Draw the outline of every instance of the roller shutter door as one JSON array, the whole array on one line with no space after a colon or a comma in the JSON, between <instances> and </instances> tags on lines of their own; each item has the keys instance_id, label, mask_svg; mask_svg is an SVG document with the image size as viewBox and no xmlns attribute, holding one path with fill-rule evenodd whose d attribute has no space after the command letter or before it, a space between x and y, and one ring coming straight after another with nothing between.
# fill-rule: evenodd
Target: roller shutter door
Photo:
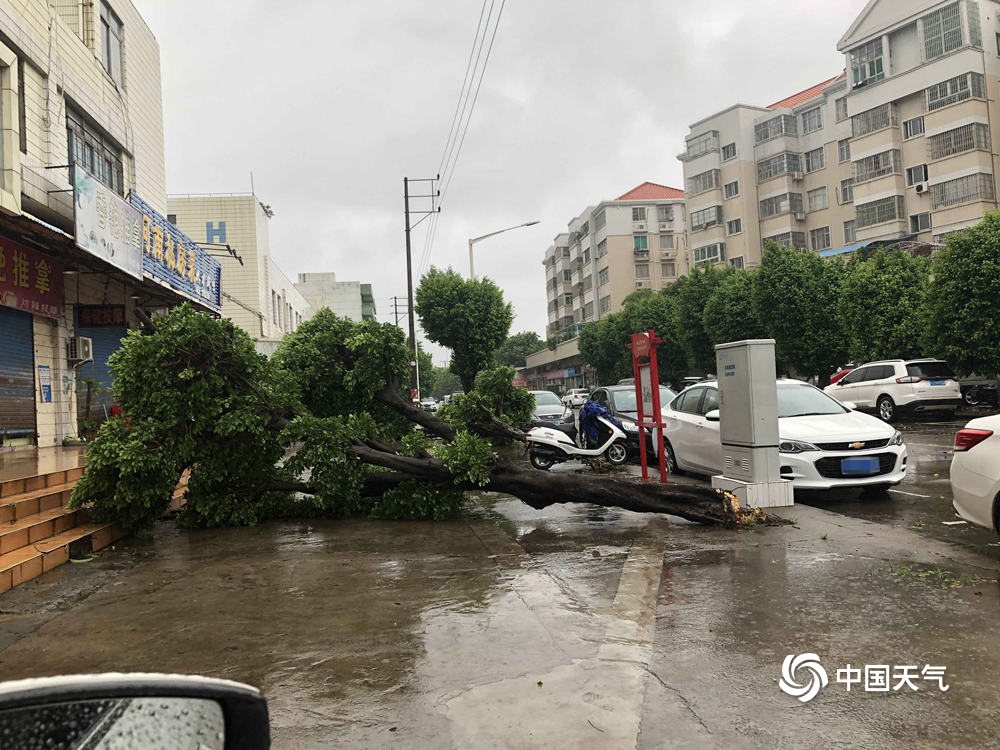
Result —
<instances>
[{"instance_id":1,"label":"roller shutter door","mask_svg":"<svg viewBox=\"0 0 1000 750\"><path fill-rule=\"evenodd\" d=\"M18 437L35 436L36 427L35 414L35 392L33 338L33 322L30 314L0 306L0 436Z\"/></svg>"}]
</instances>

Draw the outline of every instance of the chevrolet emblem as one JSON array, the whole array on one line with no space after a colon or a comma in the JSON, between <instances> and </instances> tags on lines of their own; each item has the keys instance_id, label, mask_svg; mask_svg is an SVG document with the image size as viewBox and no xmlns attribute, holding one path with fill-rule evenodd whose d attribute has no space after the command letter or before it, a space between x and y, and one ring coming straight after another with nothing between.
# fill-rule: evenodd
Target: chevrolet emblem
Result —
<instances>
[{"instance_id":1,"label":"chevrolet emblem","mask_svg":"<svg viewBox=\"0 0 1000 750\"><path fill-rule=\"evenodd\" d=\"M848 447L852 449L863 449L867 443L863 442L854 442L849 444L848 443Z\"/></svg>"}]
</instances>

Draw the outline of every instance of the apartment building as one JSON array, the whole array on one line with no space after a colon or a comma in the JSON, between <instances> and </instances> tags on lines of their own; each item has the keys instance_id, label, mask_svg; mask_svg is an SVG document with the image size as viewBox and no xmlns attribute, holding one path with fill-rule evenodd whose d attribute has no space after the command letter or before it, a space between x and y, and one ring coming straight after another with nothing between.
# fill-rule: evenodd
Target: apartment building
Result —
<instances>
[{"instance_id":1,"label":"apartment building","mask_svg":"<svg viewBox=\"0 0 1000 750\"><path fill-rule=\"evenodd\" d=\"M977 223L986 212L997 208L996 162L997 124L992 122L991 102L997 101L1000 70L1000 3L995 0L912 0L906 3L874 0L868 4L837 45L845 57L850 86L846 106L852 122L851 156L854 168L854 200L857 240L866 242L904 237L939 243L949 234Z\"/></svg>"},{"instance_id":2,"label":"apartment building","mask_svg":"<svg viewBox=\"0 0 1000 750\"><path fill-rule=\"evenodd\" d=\"M692 124L681 159L686 182L688 266L715 264L749 268L759 263L764 242L769 240L830 255L907 240L936 244L950 232L972 225L997 206L993 145L996 135L987 102L996 95L1000 70L1000 1L984 0L901 2L872 0L837 45L845 57L845 72L766 107L737 104Z\"/></svg>"},{"instance_id":3,"label":"apartment building","mask_svg":"<svg viewBox=\"0 0 1000 750\"><path fill-rule=\"evenodd\" d=\"M0 5L0 357L0 445L12 448L24 445L52 446L78 434L81 424L105 415L112 399L107 361L129 329L139 327L139 318L187 301L212 314L219 310L220 274L219 264L187 237L167 226L159 47L153 34L129 0L37 0Z\"/></svg>"},{"instance_id":4,"label":"apartment building","mask_svg":"<svg viewBox=\"0 0 1000 750\"><path fill-rule=\"evenodd\" d=\"M374 321L377 311L371 284L354 281L337 281L336 274L332 272L299 274L295 287L306 299L315 311L327 306L340 317L345 317L355 321Z\"/></svg>"},{"instance_id":5,"label":"apartment building","mask_svg":"<svg viewBox=\"0 0 1000 750\"><path fill-rule=\"evenodd\" d=\"M222 297L221 316L232 320L253 338L260 353L270 355L283 337L312 315L312 308L274 261L270 250L269 227L272 211L252 193L172 195L168 198L169 220L183 232L194 238L219 260L226 282Z\"/></svg>"},{"instance_id":6,"label":"apartment building","mask_svg":"<svg viewBox=\"0 0 1000 750\"><path fill-rule=\"evenodd\" d=\"M548 318L547 336L565 338L575 336L583 324L620 310L625 297L638 289L661 289L686 271L681 261L685 234L684 192L678 189L646 182L613 200L607 200L586 209L569 223L567 232L556 237L544 256Z\"/></svg>"}]
</instances>

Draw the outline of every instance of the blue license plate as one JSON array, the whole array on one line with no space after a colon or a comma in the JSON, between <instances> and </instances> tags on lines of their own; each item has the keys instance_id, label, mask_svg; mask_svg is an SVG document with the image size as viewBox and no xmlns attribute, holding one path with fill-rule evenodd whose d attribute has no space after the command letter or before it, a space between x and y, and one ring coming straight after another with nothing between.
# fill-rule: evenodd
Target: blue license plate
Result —
<instances>
[{"instance_id":1,"label":"blue license plate","mask_svg":"<svg viewBox=\"0 0 1000 750\"><path fill-rule=\"evenodd\" d=\"M878 457L871 457L867 458L846 458L841 461L841 472L845 475L869 475L878 473L880 467L880 463Z\"/></svg>"},{"instance_id":2,"label":"blue license plate","mask_svg":"<svg viewBox=\"0 0 1000 750\"><path fill-rule=\"evenodd\" d=\"M946 381L944 380L931 380L930 383L931 386L942 386L946 385Z\"/></svg>"}]
</instances>

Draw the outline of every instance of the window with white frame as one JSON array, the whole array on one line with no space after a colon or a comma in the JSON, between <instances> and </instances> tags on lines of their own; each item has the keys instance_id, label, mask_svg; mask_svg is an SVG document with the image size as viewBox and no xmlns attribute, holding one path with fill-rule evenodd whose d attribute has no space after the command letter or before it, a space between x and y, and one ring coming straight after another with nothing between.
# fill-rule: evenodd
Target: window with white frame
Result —
<instances>
[{"instance_id":1,"label":"window with white frame","mask_svg":"<svg viewBox=\"0 0 1000 750\"><path fill-rule=\"evenodd\" d=\"M771 197L760 201L760 216L762 220L775 216L794 212L798 213L802 212L803 202L801 193L787 193L780 195Z\"/></svg>"},{"instance_id":2,"label":"window with white frame","mask_svg":"<svg viewBox=\"0 0 1000 750\"><path fill-rule=\"evenodd\" d=\"M123 83L123 26L122 22L106 2L102 1L100 11L100 23L102 43L102 60L104 68L112 78L120 87Z\"/></svg>"},{"instance_id":3,"label":"window with white frame","mask_svg":"<svg viewBox=\"0 0 1000 750\"><path fill-rule=\"evenodd\" d=\"M704 246L693 249L692 254L694 265L697 267L712 263L720 262L725 260L725 243L714 243L709 245Z\"/></svg>"},{"instance_id":4,"label":"window with white frame","mask_svg":"<svg viewBox=\"0 0 1000 750\"><path fill-rule=\"evenodd\" d=\"M608 283L609 279L609 267L604 268L599 270L598 277L598 287L602 286Z\"/></svg>"},{"instance_id":5,"label":"window with white frame","mask_svg":"<svg viewBox=\"0 0 1000 750\"><path fill-rule=\"evenodd\" d=\"M783 135L797 136L797 121L795 117L791 115L780 115L766 121L755 125L755 143L758 145Z\"/></svg>"},{"instance_id":6,"label":"window with white frame","mask_svg":"<svg viewBox=\"0 0 1000 750\"><path fill-rule=\"evenodd\" d=\"M861 113L852 117L852 136L856 138L890 127L898 125L898 112L895 103L887 103Z\"/></svg>"},{"instance_id":7,"label":"window with white frame","mask_svg":"<svg viewBox=\"0 0 1000 750\"><path fill-rule=\"evenodd\" d=\"M665 261L661 263L661 277L670 278L674 278L677 276L676 267L676 263L673 261Z\"/></svg>"},{"instance_id":8,"label":"window with white frame","mask_svg":"<svg viewBox=\"0 0 1000 750\"><path fill-rule=\"evenodd\" d=\"M929 231L932 227L931 216L930 212L926 212L910 216L910 233L919 233Z\"/></svg>"},{"instance_id":9,"label":"window with white frame","mask_svg":"<svg viewBox=\"0 0 1000 750\"><path fill-rule=\"evenodd\" d=\"M610 296L604 296L599 301L599 306L601 314L607 313L610 309L610 304L611 300Z\"/></svg>"},{"instance_id":10,"label":"window with white frame","mask_svg":"<svg viewBox=\"0 0 1000 750\"><path fill-rule=\"evenodd\" d=\"M851 154L850 139L845 139L838 141L838 157L840 163L845 163L851 161Z\"/></svg>"},{"instance_id":11,"label":"window with white frame","mask_svg":"<svg viewBox=\"0 0 1000 750\"><path fill-rule=\"evenodd\" d=\"M824 186L807 192L807 203L809 212L825 209L829 207L828 194L827 187Z\"/></svg>"},{"instance_id":12,"label":"window with white frame","mask_svg":"<svg viewBox=\"0 0 1000 750\"><path fill-rule=\"evenodd\" d=\"M924 134L925 131L923 115L918 117L903 121L902 126L904 139L911 139Z\"/></svg>"},{"instance_id":13,"label":"window with white frame","mask_svg":"<svg viewBox=\"0 0 1000 750\"><path fill-rule=\"evenodd\" d=\"M905 218L904 201L902 196L891 196L856 206L856 228L862 228L892 221L898 221Z\"/></svg>"},{"instance_id":14,"label":"window with white frame","mask_svg":"<svg viewBox=\"0 0 1000 750\"><path fill-rule=\"evenodd\" d=\"M822 107L814 107L802 113L801 117L802 121L802 131L804 135L822 129L823 125L822 111Z\"/></svg>"},{"instance_id":15,"label":"window with white frame","mask_svg":"<svg viewBox=\"0 0 1000 750\"><path fill-rule=\"evenodd\" d=\"M841 203L843 205L853 203L853 186L854 182L853 178L849 178L842 181L840 185Z\"/></svg>"},{"instance_id":16,"label":"window with white frame","mask_svg":"<svg viewBox=\"0 0 1000 750\"><path fill-rule=\"evenodd\" d=\"M690 215L690 225L692 231L698 231L721 224L723 219L722 206L712 206L707 208L692 212Z\"/></svg>"},{"instance_id":17,"label":"window with white frame","mask_svg":"<svg viewBox=\"0 0 1000 750\"><path fill-rule=\"evenodd\" d=\"M966 0L966 9L968 13L968 18L969 44L973 46L981 49L983 45L982 30L978 0Z\"/></svg>"},{"instance_id":18,"label":"window with white frame","mask_svg":"<svg viewBox=\"0 0 1000 750\"><path fill-rule=\"evenodd\" d=\"M728 161L736 158L737 154L736 145L735 143L731 143L726 145L722 147L722 161Z\"/></svg>"},{"instance_id":19,"label":"window with white frame","mask_svg":"<svg viewBox=\"0 0 1000 750\"><path fill-rule=\"evenodd\" d=\"M646 222L646 207L632 207L632 222Z\"/></svg>"},{"instance_id":20,"label":"window with white frame","mask_svg":"<svg viewBox=\"0 0 1000 750\"><path fill-rule=\"evenodd\" d=\"M660 250L670 250L674 249L674 235L671 233L661 233L659 236L659 246Z\"/></svg>"},{"instance_id":21,"label":"window with white frame","mask_svg":"<svg viewBox=\"0 0 1000 750\"><path fill-rule=\"evenodd\" d=\"M830 226L810 230L810 242L812 249L818 251L828 249L832 246Z\"/></svg>"},{"instance_id":22,"label":"window with white frame","mask_svg":"<svg viewBox=\"0 0 1000 750\"><path fill-rule=\"evenodd\" d=\"M713 169L693 176L688 181L688 194L693 196L719 187L721 171L717 169Z\"/></svg>"},{"instance_id":23,"label":"window with white frame","mask_svg":"<svg viewBox=\"0 0 1000 750\"><path fill-rule=\"evenodd\" d=\"M668 222L673 221L674 218L673 207L669 205L659 205L657 208L658 221L663 222Z\"/></svg>"},{"instance_id":24,"label":"window with white frame","mask_svg":"<svg viewBox=\"0 0 1000 750\"><path fill-rule=\"evenodd\" d=\"M650 274L649 263L634 263L635 278L641 279L649 278Z\"/></svg>"},{"instance_id":25,"label":"window with white frame","mask_svg":"<svg viewBox=\"0 0 1000 750\"><path fill-rule=\"evenodd\" d=\"M971 123L960 127L928 138L929 158L938 159L976 149L991 151L991 142L989 126L982 123Z\"/></svg>"},{"instance_id":26,"label":"window with white frame","mask_svg":"<svg viewBox=\"0 0 1000 750\"><path fill-rule=\"evenodd\" d=\"M851 67L853 84L857 86L884 79L883 55L882 38L880 37L856 48L850 52Z\"/></svg>"},{"instance_id":27,"label":"window with white frame","mask_svg":"<svg viewBox=\"0 0 1000 750\"><path fill-rule=\"evenodd\" d=\"M835 99L835 114L837 122L845 121L848 117L848 105L846 96Z\"/></svg>"},{"instance_id":28,"label":"window with white frame","mask_svg":"<svg viewBox=\"0 0 1000 750\"><path fill-rule=\"evenodd\" d=\"M742 233L742 220L738 218L733 220L728 221L726 225L727 227L727 235L736 235Z\"/></svg>"},{"instance_id":29,"label":"window with white frame","mask_svg":"<svg viewBox=\"0 0 1000 750\"><path fill-rule=\"evenodd\" d=\"M926 89L926 107L929 112L952 104L972 98L985 99L985 83L983 75L976 73L968 73L947 80Z\"/></svg>"},{"instance_id":30,"label":"window with white frame","mask_svg":"<svg viewBox=\"0 0 1000 750\"><path fill-rule=\"evenodd\" d=\"M597 246L596 251L595 258L599 259L607 255L607 241L606 239L599 242Z\"/></svg>"},{"instance_id":31,"label":"window with white frame","mask_svg":"<svg viewBox=\"0 0 1000 750\"><path fill-rule=\"evenodd\" d=\"M901 172L901 158L899 150L894 149L869 156L854 162L854 184L858 185L884 176Z\"/></svg>"},{"instance_id":32,"label":"window with white frame","mask_svg":"<svg viewBox=\"0 0 1000 750\"><path fill-rule=\"evenodd\" d=\"M785 174L803 171L802 170L801 154L786 152L763 160L757 163L757 169L758 183L763 182Z\"/></svg>"},{"instance_id":33,"label":"window with white frame","mask_svg":"<svg viewBox=\"0 0 1000 750\"><path fill-rule=\"evenodd\" d=\"M686 158L692 159L702 155L719 149L719 136L718 131L709 131L709 132L695 136L687 140L687 147Z\"/></svg>"},{"instance_id":34,"label":"window with white frame","mask_svg":"<svg viewBox=\"0 0 1000 750\"><path fill-rule=\"evenodd\" d=\"M821 147L805 153L804 158L805 170L808 174L825 168L825 147Z\"/></svg>"},{"instance_id":35,"label":"window with white frame","mask_svg":"<svg viewBox=\"0 0 1000 750\"><path fill-rule=\"evenodd\" d=\"M931 186L932 198L932 208L936 209L976 201L995 201L995 194L993 176L985 173L977 173Z\"/></svg>"},{"instance_id":36,"label":"window with white frame","mask_svg":"<svg viewBox=\"0 0 1000 750\"><path fill-rule=\"evenodd\" d=\"M762 239L762 246L766 246L769 243L775 243L779 245L801 249L807 249L806 237L804 232L786 232L768 237Z\"/></svg>"},{"instance_id":37,"label":"window with white frame","mask_svg":"<svg viewBox=\"0 0 1000 750\"><path fill-rule=\"evenodd\" d=\"M724 198L729 199L736 197L740 194L739 181L733 181L725 184L724 189Z\"/></svg>"},{"instance_id":38,"label":"window with white frame","mask_svg":"<svg viewBox=\"0 0 1000 750\"><path fill-rule=\"evenodd\" d=\"M124 195L122 150L109 138L105 136L80 115L71 109L67 109L66 117L68 154L68 163L72 165L78 164L87 170L99 181L120 195Z\"/></svg>"},{"instance_id":39,"label":"window with white frame","mask_svg":"<svg viewBox=\"0 0 1000 750\"><path fill-rule=\"evenodd\" d=\"M736 257L730 258L728 262L730 267L734 268L741 269L745 268L744 256L738 256Z\"/></svg>"},{"instance_id":40,"label":"window with white frame","mask_svg":"<svg viewBox=\"0 0 1000 750\"><path fill-rule=\"evenodd\" d=\"M855 220L849 220L844 222L843 227L845 245L856 242L856 235Z\"/></svg>"},{"instance_id":41,"label":"window with white frame","mask_svg":"<svg viewBox=\"0 0 1000 750\"><path fill-rule=\"evenodd\" d=\"M633 235L633 251L637 253L643 253L648 252L648 239L647 235L644 234L640 235Z\"/></svg>"},{"instance_id":42,"label":"window with white frame","mask_svg":"<svg viewBox=\"0 0 1000 750\"><path fill-rule=\"evenodd\" d=\"M594 220L595 230L598 230L606 226L606 210L602 210L596 214Z\"/></svg>"},{"instance_id":43,"label":"window with white frame","mask_svg":"<svg viewBox=\"0 0 1000 750\"><path fill-rule=\"evenodd\" d=\"M955 3L925 16L921 20L924 43L924 58L926 62L942 56L963 46L963 37L962 22L959 3Z\"/></svg>"},{"instance_id":44,"label":"window with white frame","mask_svg":"<svg viewBox=\"0 0 1000 750\"><path fill-rule=\"evenodd\" d=\"M928 178L927 165L924 164L906 169L906 185L911 186L917 183L926 182Z\"/></svg>"}]
</instances>

